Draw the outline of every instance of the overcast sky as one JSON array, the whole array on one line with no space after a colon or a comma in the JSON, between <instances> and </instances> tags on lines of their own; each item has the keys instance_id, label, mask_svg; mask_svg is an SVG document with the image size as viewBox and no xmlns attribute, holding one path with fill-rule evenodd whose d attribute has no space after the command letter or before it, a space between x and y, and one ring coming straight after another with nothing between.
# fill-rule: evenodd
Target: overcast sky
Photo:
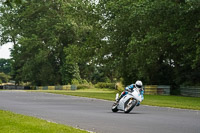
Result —
<instances>
[{"instance_id":1,"label":"overcast sky","mask_svg":"<svg viewBox=\"0 0 200 133\"><path fill-rule=\"evenodd\" d=\"M3 46L0 46L0 58L5 58L6 59L10 58L10 48L14 47L12 46L14 45L10 43L6 43L8 44L4 44Z\"/></svg>"}]
</instances>

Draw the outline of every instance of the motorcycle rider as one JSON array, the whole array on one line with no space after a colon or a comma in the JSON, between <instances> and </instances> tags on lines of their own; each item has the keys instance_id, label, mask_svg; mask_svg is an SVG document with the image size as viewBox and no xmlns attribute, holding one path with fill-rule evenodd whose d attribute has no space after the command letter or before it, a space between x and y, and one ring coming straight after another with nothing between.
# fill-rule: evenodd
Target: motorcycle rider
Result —
<instances>
[{"instance_id":1,"label":"motorcycle rider","mask_svg":"<svg viewBox=\"0 0 200 133\"><path fill-rule=\"evenodd\" d=\"M132 84L124 88L126 89L121 93L121 96L117 99L117 103L119 103L120 99L126 95L127 94L129 94L127 93L133 91L134 87L135 88L139 89L140 93L141 97L142 95L142 101L144 98L143 93L144 95L143 85L142 81L138 80L137 80L135 84ZM138 102L136 106L139 106L140 104L140 102Z\"/></svg>"}]
</instances>

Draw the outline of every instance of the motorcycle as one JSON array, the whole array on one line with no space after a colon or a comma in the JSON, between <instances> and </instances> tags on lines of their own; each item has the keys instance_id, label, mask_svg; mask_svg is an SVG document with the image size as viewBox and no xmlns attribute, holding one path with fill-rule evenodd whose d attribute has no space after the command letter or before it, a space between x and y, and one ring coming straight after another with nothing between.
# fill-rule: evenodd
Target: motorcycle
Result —
<instances>
[{"instance_id":1,"label":"motorcycle","mask_svg":"<svg viewBox=\"0 0 200 133\"><path fill-rule=\"evenodd\" d=\"M133 90L120 99L121 100L117 103L117 99L119 98L119 94L117 92L115 100L116 100L116 101L112 106L112 111L115 112L120 111L118 110L123 111L125 112L123 113L128 113L139 103L137 102L141 102L143 99L140 93L140 90L136 88L133 89Z\"/></svg>"}]
</instances>

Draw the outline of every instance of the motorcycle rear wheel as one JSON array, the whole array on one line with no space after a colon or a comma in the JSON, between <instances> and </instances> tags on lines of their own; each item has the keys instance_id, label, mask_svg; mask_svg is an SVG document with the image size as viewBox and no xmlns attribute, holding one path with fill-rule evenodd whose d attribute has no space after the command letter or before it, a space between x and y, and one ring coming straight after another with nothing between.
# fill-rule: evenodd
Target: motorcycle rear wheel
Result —
<instances>
[{"instance_id":1,"label":"motorcycle rear wheel","mask_svg":"<svg viewBox=\"0 0 200 133\"><path fill-rule=\"evenodd\" d=\"M131 98L128 100L127 101L124 106L125 107L124 111L125 113L129 113L136 105L137 104L137 100L132 98Z\"/></svg>"}]
</instances>

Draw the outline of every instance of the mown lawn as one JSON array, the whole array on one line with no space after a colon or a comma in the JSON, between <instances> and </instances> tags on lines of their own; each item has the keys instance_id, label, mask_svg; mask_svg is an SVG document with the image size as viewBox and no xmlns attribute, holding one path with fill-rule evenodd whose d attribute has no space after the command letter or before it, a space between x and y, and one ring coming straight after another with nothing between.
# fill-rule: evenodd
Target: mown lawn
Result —
<instances>
[{"instance_id":1,"label":"mown lawn","mask_svg":"<svg viewBox=\"0 0 200 133\"><path fill-rule=\"evenodd\" d=\"M0 110L0 133L87 133L89 132L77 129L67 126L50 122L36 118L13 113L8 111L4 111Z\"/></svg>"},{"instance_id":2,"label":"mown lawn","mask_svg":"<svg viewBox=\"0 0 200 133\"><path fill-rule=\"evenodd\" d=\"M40 90L40 92L45 92L57 94L69 95L76 96L85 97L94 98L107 100L111 100L111 101L115 99L115 94L116 96L117 91L115 91L107 89L80 89L82 90L71 91L55 90Z\"/></svg>"},{"instance_id":3,"label":"mown lawn","mask_svg":"<svg viewBox=\"0 0 200 133\"><path fill-rule=\"evenodd\" d=\"M194 97L173 96L168 96L154 95L145 95L144 98L145 98L143 102L142 101L142 105L148 105L166 107L171 107L176 108L189 109L200 110L200 98ZM117 91L106 89L86 89L82 90L71 91L51 90L53 91L48 90L40 91L43 92L53 93L57 94L70 95L83 97L96 98L101 99L114 101Z\"/></svg>"},{"instance_id":4,"label":"mown lawn","mask_svg":"<svg viewBox=\"0 0 200 133\"><path fill-rule=\"evenodd\" d=\"M200 110L200 98L195 97L191 97L175 96L168 96L152 95L145 95L145 99L143 103L143 104L148 105L156 106L167 107L180 108L185 109L189 109Z\"/></svg>"}]
</instances>

